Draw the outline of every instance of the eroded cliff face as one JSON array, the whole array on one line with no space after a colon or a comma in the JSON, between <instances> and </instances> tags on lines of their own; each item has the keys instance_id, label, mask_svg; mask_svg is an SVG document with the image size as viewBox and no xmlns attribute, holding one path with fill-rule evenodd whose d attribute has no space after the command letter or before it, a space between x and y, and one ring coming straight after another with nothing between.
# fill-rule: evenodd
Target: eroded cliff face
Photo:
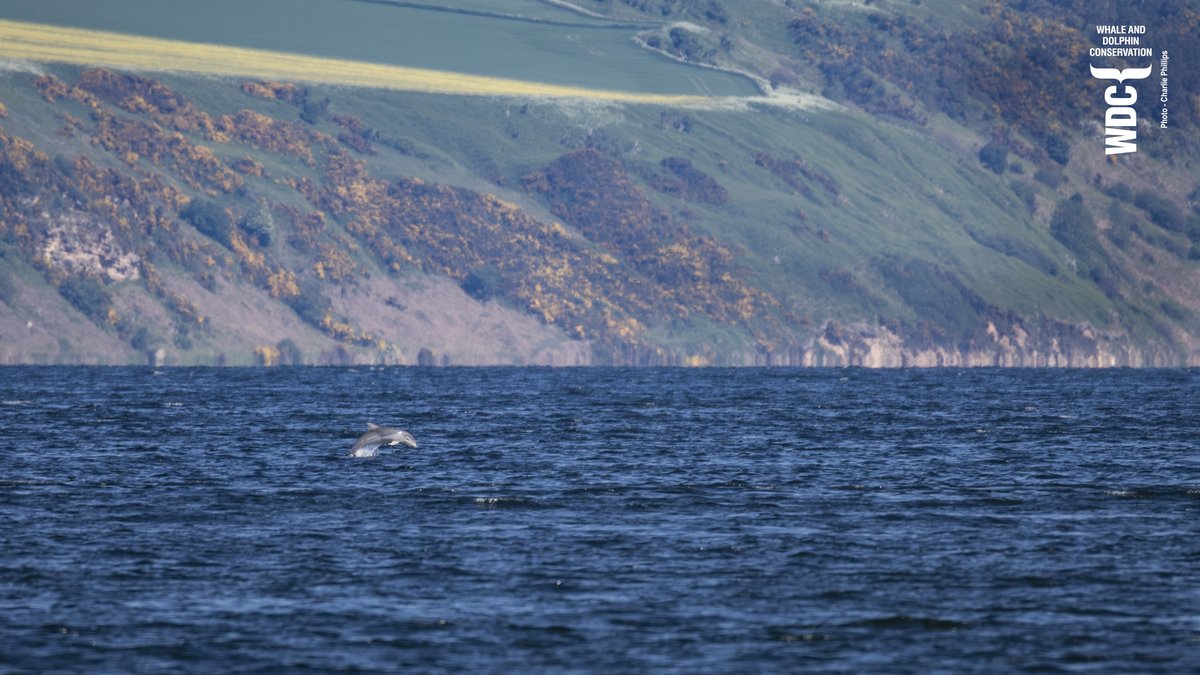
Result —
<instances>
[{"instance_id":1,"label":"eroded cliff face","mask_svg":"<svg viewBox=\"0 0 1200 675\"><path fill-rule=\"evenodd\" d=\"M1032 332L1020 324L1004 334L992 322L987 325L988 342L975 341L969 346L919 345L886 327L831 322L807 344L781 353L758 354L743 358L744 363L779 366L891 368L912 367L1048 367L1081 368L1136 367L1194 367L1200 365L1200 350L1194 347L1187 355L1166 347L1154 348L1134 345L1123 335L1098 331L1088 324L1071 325L1058 323Z\"/></svg>"},{"instance_id":2,"label":"eroded cliff face","mask_svg":"<svg viewBox=\"0 0 1200 675\"><path fill-rule=\"evenodd\" d=\"M126 249L118 242L111 229L104 223L95 221L85 214L73 210L53 215L47 211L42 211L38 216L48 223L39 229L45 232L41 240L41 259L48 269L65 277L76 275L101 277L114 282L139 279L141 275L140 268L140 256Z\"/></svg>"}]
</instances>

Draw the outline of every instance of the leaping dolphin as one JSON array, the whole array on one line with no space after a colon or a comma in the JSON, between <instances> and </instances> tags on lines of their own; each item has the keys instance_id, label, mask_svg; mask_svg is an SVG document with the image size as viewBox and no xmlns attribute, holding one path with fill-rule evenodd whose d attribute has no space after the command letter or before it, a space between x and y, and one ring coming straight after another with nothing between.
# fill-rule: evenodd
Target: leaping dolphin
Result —
<instances>
[{"instance_id":1,"label":"leaping dolphin","mask_svg":"<svg viewBox=\"0 0 1200 675\"><path fill-rule=\"evenodd\" d=\"M381 427L371 423L367 424L368 431L359 438L351 449L349 456L356 457L375 457L378 448L384 445L393 446L402 443L412 448L418 448L417 442L409 432L395 428Z\"/></svg>"}]
</instances>

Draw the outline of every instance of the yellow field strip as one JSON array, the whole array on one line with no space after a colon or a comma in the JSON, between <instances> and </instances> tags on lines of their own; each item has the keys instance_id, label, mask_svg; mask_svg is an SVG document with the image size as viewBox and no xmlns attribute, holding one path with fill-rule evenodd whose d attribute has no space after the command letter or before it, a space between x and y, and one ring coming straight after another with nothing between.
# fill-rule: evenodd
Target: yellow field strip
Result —
<instances>
[{"instance_id":1,"label":"yellow field strip","mask_svg":"<svg viewBox=\"0 0 1200 675\"><path fill-rule=\"evenodd\" d=\"M443 94L497 96L577 98L662 105L687 105L712 100L701 96L663 95L601 90L321 57L254 49L162 39L15 21L0 20L0 58L40 62L103 66L125 70L194 73L285 81L298 81Z\"/></svg>"}]
</instances>

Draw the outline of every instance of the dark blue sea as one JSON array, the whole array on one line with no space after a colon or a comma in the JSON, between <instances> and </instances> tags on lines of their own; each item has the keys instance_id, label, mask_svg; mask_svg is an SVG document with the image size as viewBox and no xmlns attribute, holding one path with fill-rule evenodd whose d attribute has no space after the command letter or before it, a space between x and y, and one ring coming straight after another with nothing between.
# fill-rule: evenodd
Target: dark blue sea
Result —
<instances>
[{"instance_id":1,"label":"dark blue sea","mask_svg":"<svg viewBox=\"0 0 1200 675\"><path fill-rule=\"evenodd\" d=\"M1200 371L652 369L193 369L6 367L0 378L0 672L734 672L911 673L1022 672L1175 673L1200 671ZM385 448L372 460L344 456L368 422L407 428L421 444L418 450Z\"/></svg>"}]
</instances>

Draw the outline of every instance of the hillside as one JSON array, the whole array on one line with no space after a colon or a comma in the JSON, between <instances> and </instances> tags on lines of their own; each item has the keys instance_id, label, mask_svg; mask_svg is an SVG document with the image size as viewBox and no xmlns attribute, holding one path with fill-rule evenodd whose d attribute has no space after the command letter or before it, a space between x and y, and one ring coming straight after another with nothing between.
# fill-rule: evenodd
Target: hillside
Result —
<instances>
[{"instance_id":1,"label":"hillside","mask_svg":"<svg viewBox=\"0 0 1200 675\"><path fill-rule=\"evenodd\" d=\"M1200 365L1200 227L1195 123L1186 116L1165 133L1145 133L1138 154L1105 160L1100 95L1086 76L1086 10L1067 3L1030 3L1025 12L978 3L857 3L579 2L577 9L522 0L480 6L463 0L437 16L529 31L569 44L583 22L608 41L586 86L620 90L619 65L654 56L639 93L653 96L656 79L693 82L689 99L676 102L507 92L455 95L237 75L213 76L22 60L7 60L0 87L0 362L139 363L157 348L174 364L401 363L453 364L1142 365ZM1004 59L1048 65L1045 77L1002 78ZM725 80L690 80L691 73L743 79L745 94L702 96ZM521 65L493 66L478 76L519 80ZM1160 36L1187 29L1188 15L1161 18ZM1200 102L1181 70L1179 106ZM1039 86L1079 97L1078 105L1057 105ZM143 32L158 39L218 41L212 36ZM1034 88L1019 106L1005 96L1020 85ZM381 3L391 12L428 12L402 3ZM136 30L130 25L71 24L76 28ZM0 19L47 20L45 16L0 13Z\"/></svg>"}]
</instances>

